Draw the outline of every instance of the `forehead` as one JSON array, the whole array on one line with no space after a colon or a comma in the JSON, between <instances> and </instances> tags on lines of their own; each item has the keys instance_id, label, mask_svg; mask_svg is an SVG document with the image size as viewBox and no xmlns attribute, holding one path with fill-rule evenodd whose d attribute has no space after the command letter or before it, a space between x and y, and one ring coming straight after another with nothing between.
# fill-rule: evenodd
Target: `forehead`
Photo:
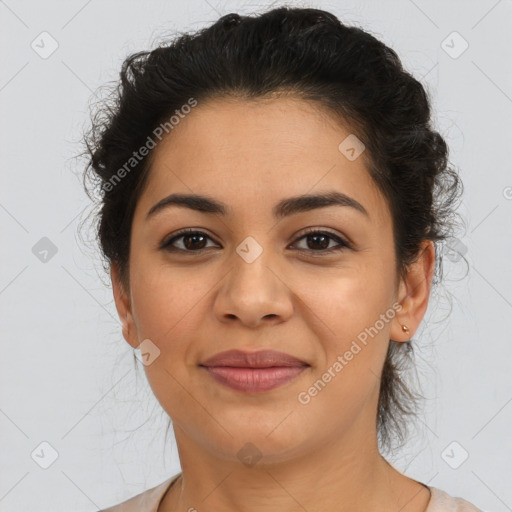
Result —
<instances>
[{"instance_id":1,"label":"forehead","mask_svg":"<svg viewBox=\"0 0 512 512\"><path fill-rule=\"evenodd\" d=\"M349 127L334 119L331 115L314 104L296 98L282 97L266 100L218 99L200 103L179 121L154 150L148 182L137 207L144 215L154 203L173 192L206 194L232 206L234 211L241 211L256 203L269 208L282 198L321 191L336 190L352 197L365 206L374 222L384 222L388 213L384 199L367 171L367 156L364 151L354 160L349 160L339 148L340 144L354 136Z\"/></svg>"}]
</instances>

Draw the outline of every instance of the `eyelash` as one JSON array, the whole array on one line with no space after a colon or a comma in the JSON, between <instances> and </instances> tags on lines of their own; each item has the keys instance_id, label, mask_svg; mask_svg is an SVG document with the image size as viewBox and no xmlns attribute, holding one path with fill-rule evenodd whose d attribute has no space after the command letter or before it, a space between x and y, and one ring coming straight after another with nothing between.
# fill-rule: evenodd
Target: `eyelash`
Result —
<instances>
[{"instance_id":1,"label":"eyelash","mask_svg":"<svg viewBox=\"0 0 512 512\"><path fill-rule=\"evenodd\" d=\"M331 232L319 230L315 228L309 228L293 242L294 243L312 235L321 235L326 236L340 245L337 247L323 250L303 249L297 250L302 253L307 253L314 257L328 255L352 248L350 244ZM179 249L172 246L175 241L186 236L199 235L204 236L212 240L211 237L204 232L190 228L186 228L177 232L173 237L165 241L160 245L160 249L170 252L197 253L200 254L208 249L206 248L195 250Z\"/></svg>"}]
</instances>

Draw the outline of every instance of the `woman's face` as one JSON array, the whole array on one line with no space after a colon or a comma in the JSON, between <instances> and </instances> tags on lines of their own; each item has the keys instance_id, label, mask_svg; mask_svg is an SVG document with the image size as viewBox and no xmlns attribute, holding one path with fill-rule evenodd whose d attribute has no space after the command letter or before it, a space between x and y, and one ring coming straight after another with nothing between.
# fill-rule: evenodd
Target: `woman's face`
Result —
<instances>
[{"instance_id":1,"label":"woman's face","mask_svg":"<svg viewBox=\"0 0 512 512\"><path fill-rule=\"evenodd\" d=\"M266 461L286 460L313 451L326 443L343 442L349 450L374 441L380 377L390 338L401 342L411 338L426 309L433 261L429 261L410 294L407 283L396 281L392 221L387 204L367 173L364 150L359 156L351 133L301 99L281 98L268 101L217 100L197 105L155 150L149 181L136 206L131 235L129 296L120 286L115 265L112 274L116 304L123 323L124 338L135 348L145 340L145 371L153 391L182 437L213 456L236 461L243 454L262 454ZM200 364L213 355L233 348L252 352L268 348L291 355L307 364L294 378L270 390L242 391L221 383ZM198 195L224 205L224 214L170 204L148 215L152 207L171 194ZM336 193L350 198L345 205L320 206L315 200L294 202L306 196ZM172 241L174 235L186 227L202 233L198 236L183 235ZM406 335L399 324L406 323L411 331Z\"/></svg>"}]
</instances>

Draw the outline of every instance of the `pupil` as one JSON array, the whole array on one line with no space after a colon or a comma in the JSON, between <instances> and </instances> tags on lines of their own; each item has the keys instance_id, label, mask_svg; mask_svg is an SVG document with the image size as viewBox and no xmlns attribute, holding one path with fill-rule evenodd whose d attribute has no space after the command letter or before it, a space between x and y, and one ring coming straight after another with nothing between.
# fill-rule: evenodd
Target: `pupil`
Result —
<instances>
[{"instance_id":1,"label":"pupil","mask_svg":"<svg viewBox=\"0 0 512 512\"><path fill-rule=\"evenodd\" d=\"M203 238L203 239L205 238L201 235L197 234L191 234L193 235L189 235L185 236L184 241L185 241L184 245L188 248L187 249L197 248L196 246L195 248L195 242L193 241L190 243L187 242L192 239ZM198 247L201 248L204 246L204 241L202 247Z\"/></svg>"},{"instance_id":2,"label":"pupil","mask_svg":"<svg viewBox=\"0 0 512 512\"><path fill-rule=\"evenodd\" d=\"M319 248L323 249L327 248L328 244L329 244L328 237L327 237L324 235L310 235L309 239L316 239L320 238L324 240L324 243L320 245L322 246Z\"/></svg>"}]
</instances>

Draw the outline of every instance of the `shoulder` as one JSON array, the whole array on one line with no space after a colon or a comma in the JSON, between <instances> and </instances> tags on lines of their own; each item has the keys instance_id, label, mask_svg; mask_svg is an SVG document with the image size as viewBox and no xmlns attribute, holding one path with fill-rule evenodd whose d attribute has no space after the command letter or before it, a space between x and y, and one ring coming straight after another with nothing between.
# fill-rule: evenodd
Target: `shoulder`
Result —
<instances>
[{"instance_id":1,"label":"shoulder","mask_svg":"<svg viewBox=\"0 0 512 512\"><path fill-rule=\"evenodd\" d=\"M160 484L116 505L101 510L100 512L157 512L158 506L167 490L182 473L178 473Z\"/></svg>"},{"instance_id":2,"label":"shoulder","mask_svg":"<svg viewBox=\"0 0 512 512\"><path fill-rule=\"evenodd\" d=\"M431 493L431 499L425 512L484 512L471 503L459 497L455 497L450 495L446 492L438 488L429 486Z\"/></svg>"}]
</instances>

